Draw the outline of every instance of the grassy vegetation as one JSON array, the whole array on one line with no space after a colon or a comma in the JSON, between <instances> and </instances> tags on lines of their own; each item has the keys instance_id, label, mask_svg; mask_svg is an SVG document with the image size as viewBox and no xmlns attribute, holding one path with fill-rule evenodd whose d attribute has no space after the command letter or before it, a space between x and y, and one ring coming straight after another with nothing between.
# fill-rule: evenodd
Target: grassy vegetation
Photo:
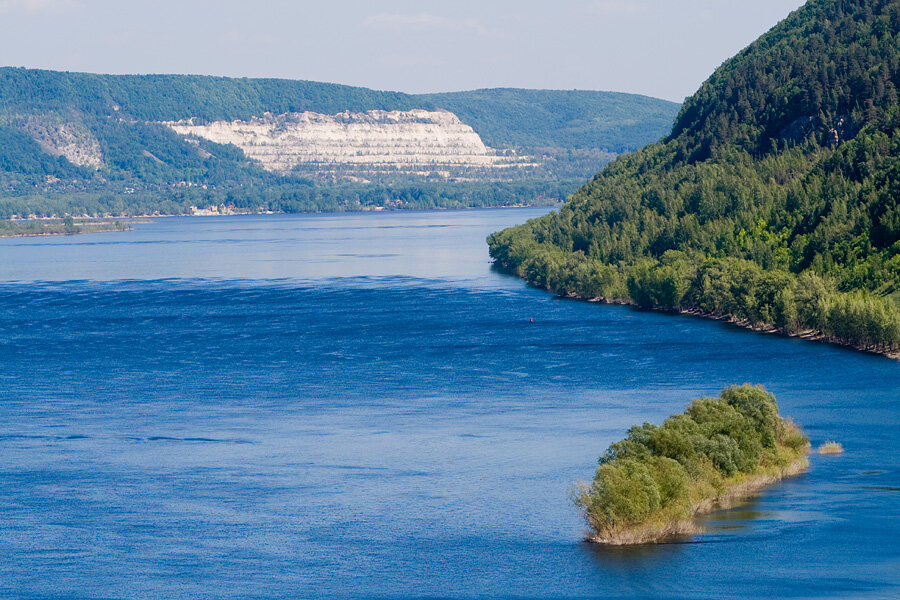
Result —
<instances>
[{"instance_id":1,"label":"grassy vegetation","mask_svg":"<svg viewBox=\"0 0 900 600\"><path fill-rule=\"evenodd\" d=\"M818 453L821 455L836 455L843 454L844 451L843 447L839 442L830 441L821 445L818 449Z\"/></svg>"},{"instance_id":2,"label":"grassy vegetation","mask_svg":"<svg viewBox=\"0 0 900 600\"><path fill-rule=\"evenodd\" d=\"M702 398L694 401L684 413L671 416L660 427L648 423L630 428L625 440L612 444L601 458L593 482L578 487L575 500L592 530L591 541L615 545L657 542L675 535L695 532L694 516L748 495L765 485L802 471L807 465L808 439L792 422L780 417L774 396L759 386L744 385L726 388L718 398Z\"/></svg>"}]
</instances>

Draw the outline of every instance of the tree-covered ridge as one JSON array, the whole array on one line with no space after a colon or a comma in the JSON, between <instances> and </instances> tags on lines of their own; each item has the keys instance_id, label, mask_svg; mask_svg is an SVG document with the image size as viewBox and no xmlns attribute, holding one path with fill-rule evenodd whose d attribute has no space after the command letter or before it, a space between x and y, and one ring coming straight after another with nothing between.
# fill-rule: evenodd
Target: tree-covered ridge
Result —
<instances>
[{"instance_id":1,"label":"tree-covered ridge","mask_svg":"<svg viewBox=\"0 0 900 600\"><path fill-rule=\"evenodd\" d=\"M574 90L538 90L499 88L416 96L440 108L453 112L477 131L488 146L523 148L535 150L557 148L578 150L603 149L616 153L630 152L660 139L669 129L680 105L653 98L632 94Z\"/></svg>"},{"instance_id":2,"label":"tree-covered ridge","mask_svg":"<svg viewBox=\"0 0 900 600\"><path fill-rule=\"evenodd\" d=\"M758 386L743 385L725 388L718 398L703 398L693 401L685 412L671 416L660 426L647 423L630 428L626 439L611 445L601 458L593 480L578 491L575 500L593 531L591 540L611 544L628 544L652 542L674 535L693 531L692 518L696 513L710 510L734 496L746 495L764 485L805 468L808 440L794 424L780 417L775 397Z\"/></svg>"},{"instance_id":3,"label":"tree-covered ridge","mask_svg":"<svg viewBox=\"0 0 900 600\"><path fill-rule=\"evenodd\" d=\"M492 256L534 282L562 293L630 300L644 306L693 310L776 326L788 332L814 330L838 341L883 350L900 346L900 312L895 301L900 287L900 112L895 91L900 82L900 4L878 0L812 0L755 43L722 66L685 105L669 138L612 163L556 213L490 238Z\"/></svg>"},{"instance_id":4,"label":"tree-covered ridge","mask_svg":"<svg viewBox=\"0 0 900 600\"><path fill-rule=\"evenodd\" d=\"M232 78L194 75L109 75L65 72L6 67L0 69L0 99L3 109L73 111L95 116L124 115L141 121L173 121L192 118L208 121L223 120L244 120L270 112L277 114L309 111L334 114L344 111L393 110L407 110L420 107L414 97L403 93L377 91L365 88L326 83L273 79Z\"/></svg>"},{"instance_id":5,"label":"tree-covered ridge","mask_svg":"<svg viewBox=\"0 0 900 600\"><path fill-rule=\"evenodd\" d=\"M335 205L334 192L310 189L308 178L315 177L319 188L331 187L331 178L360 179L350 167L334 176L305 173L272 174L247 158L238 147L219 145L203 139L187 140L161 123L192 118L199 122L245 120L268 113L315 112L325 114L378 110L443 109L453 111L491 146L536 158L520 168L491 172L461 173L457 179L473 180L470 191L459 185L448 186L444 199L427 176L387 171L374 177L374 183L392 188L398 193L380 206L459 206L483 198L492 205L497 194L483 189L488 182L499 182L498 191L513 190L505 204L552 203L566 196L617 153L634 149L663 137L678 110L678 104L636 95L590 92L501 89L447 94L414 95L318 82L181 75L103 75L0 67L0 194L16 215L39 214L50 206L72 213L85 206L125 205L130 213L153 205L149 195L156 194L159 207L190 204L170 198L186 186L211 190L209 201L226 201L231 191L242 197L250 190L295 188L275 201L267 191L248 203L284 207L304 206L326 210ZM77 131L80 143L96 144L96 161L79 166L54 155L59 138ZM377 186L353 194L373 199L383 195ZM115 202L95 201L108 194L128 195ZM26 203L23 198L37 196L35 204Z\"/></svg>"},{"instance_id":6,"label":"tree-covered ridge","mask_svg":"<svg viewBox=\"0 0 900 600\"><path fill-rule=\"evenodd\" d=\"M693 162L715 156L717 150L735 146L757 156L812 139L822 146L831 146L851 137L867 124L875 122L898 102L897 88L900 64L896 38L900 25L900 5L890 0L813 0L719 68L683 106L668 140L682 140L683 156Z\"/></svg>"},{"instance_id":7,"label":"tree-covered ridge","mask_svg":"<svg viewBox=\"0 0 900 600\"><path fill-rule=\"evenodd\" d=\"M191 75L102 75L0 67L0 112L68 111L93 116L123 116L142 121L174 121L192 118L202 121L245 120L268 113L279 114L308 111L328 114L377 110L445 109L453 112L482 135L488 145L497 147L588 149L605 149L615 152L631 151L660 138L668 131L680 105L640 95L593 91L571 91L494 89L465 92L416 95L320 82L273 79L232 78Z\"/></svg>"}]
</instances>

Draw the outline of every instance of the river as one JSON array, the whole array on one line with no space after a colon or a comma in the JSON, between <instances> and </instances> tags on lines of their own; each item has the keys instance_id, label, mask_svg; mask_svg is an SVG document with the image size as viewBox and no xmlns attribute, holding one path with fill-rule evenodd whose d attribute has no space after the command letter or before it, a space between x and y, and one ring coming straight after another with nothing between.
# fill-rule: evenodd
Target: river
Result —
<instances>
[{"instance_id":1,"label":"river","mask_svg":"<svg viewBox=\"0 0 900 600\"><path fill-rule=\"evenodd\" d=\"M559 299L492 269L484 240L488 233L547 212L527 209L157 219L120 234L0 239L0 596L21 598L751 598L897 598L900 589L900 362L835 347L733 328L722 323ZM847 450L841 457L812 456L810 472L768 489L745 505L705 518L706 533L681 543L608 550L582 542L585 527L568 497L574 481L591 478L598 455L635 423L660 421L696 397L742 382L763 383L816 444L835 439Z\"/></svg>"}]
</instances>

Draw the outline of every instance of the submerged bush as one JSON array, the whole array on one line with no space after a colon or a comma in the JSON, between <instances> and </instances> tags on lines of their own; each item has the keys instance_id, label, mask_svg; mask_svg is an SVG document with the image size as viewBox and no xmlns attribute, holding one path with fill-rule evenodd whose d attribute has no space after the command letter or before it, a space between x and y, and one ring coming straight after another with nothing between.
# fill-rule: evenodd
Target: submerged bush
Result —
<instances>
[{"instance_id":1,"label":"submerged bush","mask_svg":"<svg viewBox=\"0 0 900 600\"><path fill-rule=\"evenodd\" d=\"M842 454L844 451L843 447L839 442L830 441L823 444L819 447L818 452L821 455L835 455Z\"/></svg>"}]
</instances>

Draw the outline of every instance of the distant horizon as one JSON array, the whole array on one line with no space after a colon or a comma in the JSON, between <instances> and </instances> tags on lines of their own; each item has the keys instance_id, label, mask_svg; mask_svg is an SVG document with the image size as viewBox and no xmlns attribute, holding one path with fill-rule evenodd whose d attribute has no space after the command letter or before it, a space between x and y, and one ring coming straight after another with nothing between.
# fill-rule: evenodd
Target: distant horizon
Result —
<instances>
[{"instance_id":1,"label":"distant horizon","mask_svg":"<svg viewBox=\"0 0 900 600\"><path fill-rule=\"evenodd\" d=\"M411 92L399 89L388 89L344 83L337 81L328 81L288 77L263 77L236 75L224 75L212 73L182 72L123 72L117 73L94 71L55 69L17 65L0 65L0 69L21 69L33 71L38 71L107 76L172 76L205 77L231 79L275 80L305 82L369 89L374 91L405 94L412 96L417 96L437 94L448 94L506 89L513 90L552 92L579 92L617 94L637 96L679 104L684 103L641 93L608 89L564 88L541 88L506 86L495 86L422 92Z\"/></svg>"},{"instance_id":2,"label":"distant horizon","mask_svg":"<svg viewBox=\"0 0 900 600\"><path fill-rule=\"evenodd\" d=\"M382 0L376 4L354 0L340 0L313 8L285 0L271 0L253 5L237 0L162 0L152 3L123 3L112 0L0 0L0 57L8 64L48 70L112 74L208 74L212 76L305 80L417 94L499 88L554 90L614 91L679 102L695 92L713 70L804 3L800 0L763 0L750 4L733 0L565 0L561 2L497 0L489 3L461 0L452 3L405 0Z\"/></svg>"}]
</instances>

